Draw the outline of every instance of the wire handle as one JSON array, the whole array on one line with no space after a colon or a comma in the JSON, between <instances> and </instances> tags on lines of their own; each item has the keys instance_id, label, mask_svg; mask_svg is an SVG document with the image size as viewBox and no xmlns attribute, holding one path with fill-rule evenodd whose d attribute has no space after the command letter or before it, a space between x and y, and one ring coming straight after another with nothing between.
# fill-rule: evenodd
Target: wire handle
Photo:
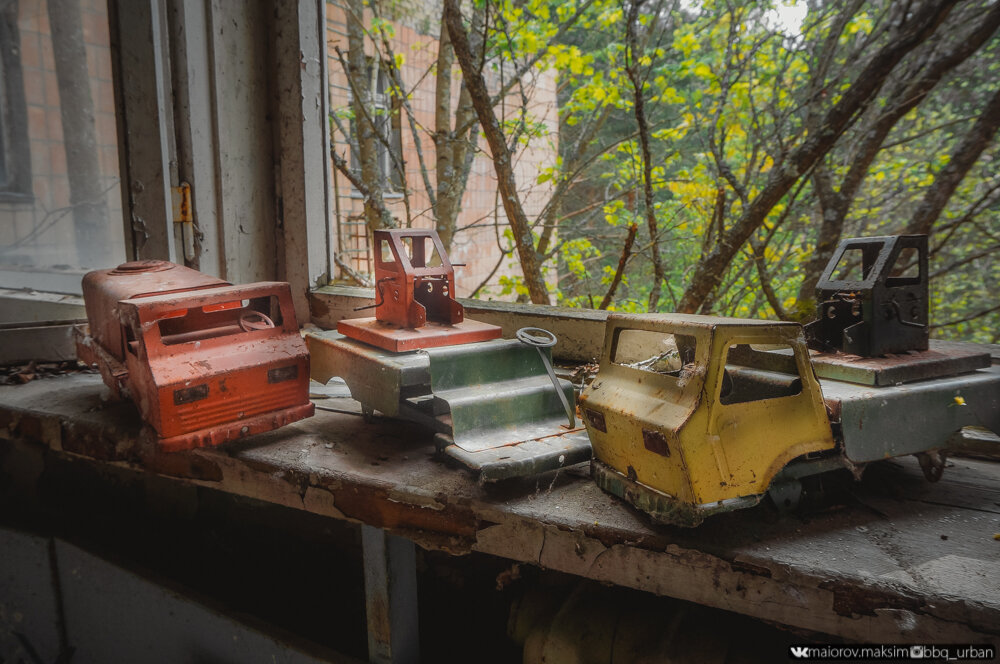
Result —
<instances>
[{"instance_id":1,"label":"wire handle","mask_svg":"<svg viewBox=\"0 0 1000 664\"><path fill-rule=\"evenodd\" d=\"M518 340L525 344L536 348L568 417L570 430L575 428L575 414L573 409L570 405L555 373L548 355L541 349L553 347L558 341L557 337L551 332L542 328L526 327L518 330L515 335Z\"/></svg>"}]
</instances>

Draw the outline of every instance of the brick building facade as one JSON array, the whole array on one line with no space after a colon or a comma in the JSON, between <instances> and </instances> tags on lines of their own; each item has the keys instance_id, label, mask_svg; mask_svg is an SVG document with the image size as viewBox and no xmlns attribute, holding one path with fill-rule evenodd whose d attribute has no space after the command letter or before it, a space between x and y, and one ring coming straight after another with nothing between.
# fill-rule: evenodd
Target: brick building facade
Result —
<instances>
[{"instance_id":1,"label":"brick building facade","mask_svg":"<svg viewBox=\"0 0 1000 664\"><path fill-rule=\"evenodd\" d=\"M479 293L479 297L499 296L501 276L521 273L514 253L503 260L499 269L490 277L501 256L498 240L508 225L498 194L495 171L484 139L480 137L479 150L473 162L456 227L451 253L452 262L466 264L456 270L458 295L466 296L489 276L489 287ZM440 7L429 5L414 14L395 21L391 44L393 52L402 56L403 62L400 72L405 88L412 91L409 101L420 131L418 135L431 184L437 186L434 143L435 73L440 25ZM533 121L545 127L546 135L534 139L514 157L515 174L524 207L529 219L538 214L551 194L551 184L536 184L540 169L552 166L557 157L558 117L555 76L552 71L537 75L528 107ZM335 178L334 193L337 199L334 234L339 240L338 252L358 271L368 272L368 243L361 198L342 175ZM330 82L330 107L335 112L350 107L351 92L345 71L338 58L335 45L345 54L348 50L344 8L337 2L327 2L327 27ZM410 191L410 208L414 227L432 228L435 222L425 190L414 138L405 117L398 124L400 150ZM402 196L387 197L387 208L402 224L406 218ZM501 121L515 116L521 101L512 94L510 104L502 104L496 109ZM340 131L334 131L335 150L347 158L350 153L349 141ZM456 64L453 77L452 108L457 105L460 73ZM549 280L555 284L554 266L549 272ZM370 43L368 57L376 57Z\"/></svg>"},{"instance_id":2,"label":"brick building facade","mask_svg":"<svg viewBox=\"0 0 1000 664\"><path fill-rule=\"evenodd\" d=\"M2 55L0 134L0 287L79 293L79 279L86 270L117 264L127 257L122 209L107 0L17 0L0 9L0 48ZM464 195L451 254L453 263L466 263L457 273L459 295L467 295L492 274L482 296L498 296L500 277L519 273L515 253L502 260L498 240L508 225L497 195L496 177L482 137ZM434 76L440 8L424 8L425 16L405 18L395 23L394 50L405 58L400 73L412 93L409 102L415 113L430 183L436 185L434 145L431 136L434 125ZM554 73L539 73L531 90L530 113L546 134L533 140L515 156L515 174L529 219L538 214L551 192L551 184L536 184L538 172L556 162L558 126ZM334 251L358 270L366 273L368 243L361 198L333 168L331 233ZM331 110L345 109L350 103L350 90L333 45L347 52L344 10L334 2L326 3ZM434 222L408 122L400 122L399 150L405 166L413 225L432 228ZM78 57L67 62L65 44L54 39L49 9L60 6L79 10L79 20L68 25L83 40L76 44ZM100 201L73 200L71 172L74 163L86 166L91 192L99 192ZM90 160L71 153L80 148L65 140L65 125L88 134ZM401 194L389 194L386 204L395 216L406 219ZM347 138L334 130L335 149L342 155L350 154ZM512 96L510 104L501 104L497 112L511 116L521 102ZM456 65L453 77L453 106L457 104L460 74ZM73 100L69 123L63 114L62 94ZM548 274L554 284L555 269Z\"/></svg>"}]
</instances>

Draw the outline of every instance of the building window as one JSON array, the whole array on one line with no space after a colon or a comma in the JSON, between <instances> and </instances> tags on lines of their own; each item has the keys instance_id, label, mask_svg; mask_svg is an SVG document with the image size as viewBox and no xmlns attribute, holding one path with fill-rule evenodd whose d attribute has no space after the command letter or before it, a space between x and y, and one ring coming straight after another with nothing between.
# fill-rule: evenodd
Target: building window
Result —
<instances>
[{"instance_id":1,"label":"building window","mask_svg":"<svg viewBox=\"0 0 1000 664\"><path fill-rule=\"evenodd\" d=\"M400 108L401 104L394 92L385 66L373 59L368 60L368 82L373 98L369 112L377 133L376 139L377 165L382 187L389 194L403 189ZM357 117L351 121L351 167L360 177L361 165L357 139Z\"/></svg>"}]
</instances>

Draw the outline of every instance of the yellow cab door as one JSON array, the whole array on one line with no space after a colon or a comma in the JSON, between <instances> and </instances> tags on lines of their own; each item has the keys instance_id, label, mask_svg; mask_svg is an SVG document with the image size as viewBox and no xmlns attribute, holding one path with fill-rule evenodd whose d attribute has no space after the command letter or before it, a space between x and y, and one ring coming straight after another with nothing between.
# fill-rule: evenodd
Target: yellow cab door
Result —
<instances>
[{"instance_id":1,"label":"yellow cab door","mask_svg":"<svg viewBox=\"0 0 1000 664\"><path fill-rule=\"evenodd\" d=\"M701 504L737 497L764 493L775 474L791 460L806 453L832 448L834 443L820 388L810 364L804 338L798 325L770 324L721 327L716 330L709 378L706 382L709 412L706 442L719 474L713 477L692 478L695 492Z\"/></svg>"}]
</instances>

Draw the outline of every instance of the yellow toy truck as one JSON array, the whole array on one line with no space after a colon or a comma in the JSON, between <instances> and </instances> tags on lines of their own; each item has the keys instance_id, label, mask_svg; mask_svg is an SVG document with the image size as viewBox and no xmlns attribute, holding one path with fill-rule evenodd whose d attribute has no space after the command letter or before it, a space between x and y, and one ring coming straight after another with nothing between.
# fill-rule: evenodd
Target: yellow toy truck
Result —
<instances>
[{"instance_id":1,"label":"yellow toy truck","mask_svg":"<svg viewBox=\"0 0 1000 664\"><path fill-rule=\"evenodd\" d=\"M809 351L800 324L677 314L641 315L610 314L598 374L580 397L581 412L593 446L592 474L601 487L663 522L696 527L707 515L756 505L769 491L781 503L795 503L801 490L800 478L844 467L859 475L866 464L884 458L915 454L930 481L940 477L950 437L966 426L982 426L1000 433L1000 369L980 347L931 342L929 350L875 358Z\"/></svg>"}]
</instances>

